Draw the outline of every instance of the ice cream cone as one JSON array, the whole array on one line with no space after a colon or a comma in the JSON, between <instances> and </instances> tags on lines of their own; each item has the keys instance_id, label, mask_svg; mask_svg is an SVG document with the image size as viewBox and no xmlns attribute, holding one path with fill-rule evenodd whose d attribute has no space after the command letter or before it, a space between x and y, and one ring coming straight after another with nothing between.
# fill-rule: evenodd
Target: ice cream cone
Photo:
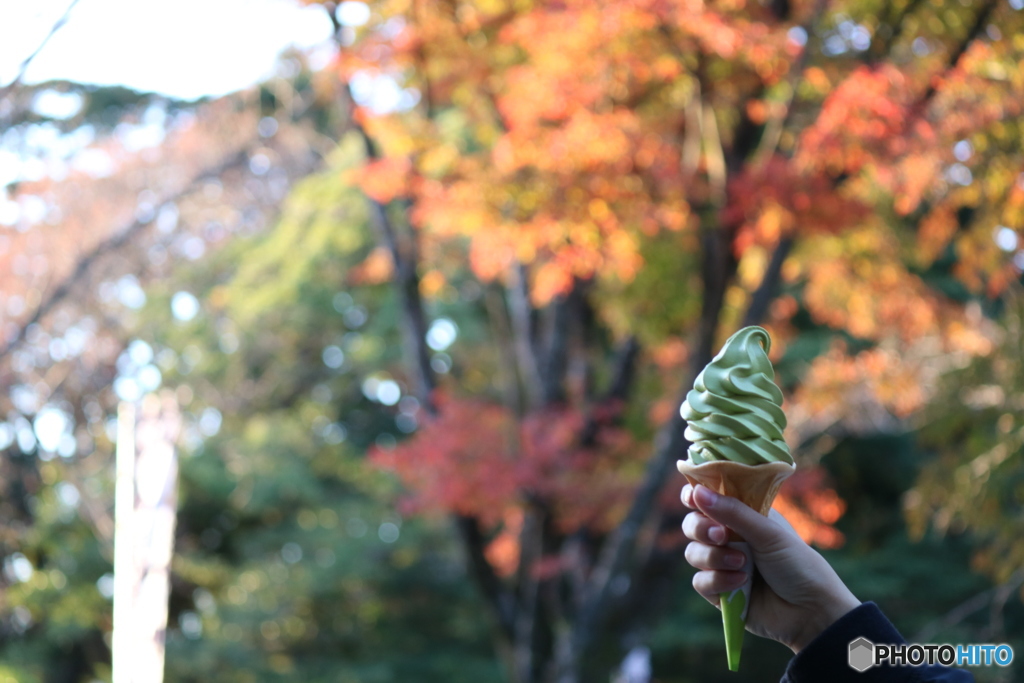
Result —
<instances>
[{"instance_id":1,"label":"ice cream cone","mask_svg":"<svg viewBox=\"0 0 1024 683\"><path fill-rule=\"evenodd\" d=\"M687 479L691 485L701 484L722 495L736 498L761 514L767 516L781 485L796 470L794 465L782 462L774 462L752 465L726 461L711 461L695 466L688 460L679 460L676 467ZM738 671L752 583L749 579L742 588L720 595L729 670ZM749 546L738 534L729 529L729 546L744 553L747 560L743 568L752 578L752 561Z\"/></svg>"},{"instance_id":2,"label":"ice cream cone","mask_svg":"<svg viewBox=\"0 0 1024 683\"><path fill-rule=\"evenodd\" d=\"M722 495L736 498L761 514L767 516L780 487L785 480L795 472L795 466L789 463L777 462L749 465L728 461L711 461L695 466L688 460L679 460L676 467L687 479L691 485L701 484Z\"/></svg>"}]
</instances>

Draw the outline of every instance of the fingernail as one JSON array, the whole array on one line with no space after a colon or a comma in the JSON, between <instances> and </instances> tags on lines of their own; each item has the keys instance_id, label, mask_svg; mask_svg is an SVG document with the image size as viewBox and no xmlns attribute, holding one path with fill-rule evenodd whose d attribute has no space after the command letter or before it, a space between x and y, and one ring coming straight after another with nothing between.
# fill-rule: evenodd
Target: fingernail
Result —
<instances>
[{"instance_id":1,"label":"fingernail","mask_svg":"<svg viewBox=\"0 0 1024 683\"><path fill-rule=\"evenodd\" d=\"M694 496L698 503L703 507L713 507L719 498L718 494L703 485L696 487L694 492Z\"/></svg>"},{"instance_id":2,"label":"fingernail","mask_svg":"<svg viewBox=\"0 0 1024 683\"><path fill-rule=\"evenodd\" d=\"M708 535L711 541L715 543L720 543L724 541L726 537L726 533L724 528L720 527L714 527L709 530Z\"/></svg>"},{"instance_id":3,"label":"fingernail","mask_svg":"<svg viewBox=\"0 0 1024 683\"><path fill-rule=\"evenodd\" d=\"M741 554L731 553L725 556L724 560L727 565L731 567L738 568L742 567L745 561L745 557Z\"/></svg>"}]
</instances>

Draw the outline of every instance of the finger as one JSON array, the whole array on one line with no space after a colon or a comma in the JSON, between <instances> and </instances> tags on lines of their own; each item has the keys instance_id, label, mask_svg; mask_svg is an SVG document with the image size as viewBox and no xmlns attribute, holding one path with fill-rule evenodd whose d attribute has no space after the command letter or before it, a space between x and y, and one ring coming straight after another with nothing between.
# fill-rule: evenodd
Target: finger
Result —
<instances>
[{"instance_id":1,"label":"finger","mask_svg":"<svg viewBox=\"0 0 1024 683\"><path fill-rule=\"evenodd\" d=\"M771 519L781 526L785 530L794 535L800 536L793 527L783 515L774 508L770 510L769 517Z\"/></svg>"},{"instance_id":2,"label":"finger","mask_svg":"<svg viewBox=\"0 0 1024 683\"><path fill-rule=\"evenodd\" d=\"M695 573L692 582L694 588L700 595L713 604L719 605L719 593L731 592L743 586L748 579L748 575L742 572L730 571L710 571L706 570Z\"/></svg>"},{"instance_id":3,"label":"finger","mask_svg":"<svg viewBox=\"0 0 1024 683\"><path fill-rule=\"evenodd\" d=\"M683 533L690 540L709 545L723 545L727 539L727 533L726 529L701 513L695 511L688 514L684 519L682 526Z\"/></svg>"},{"instance_id":4,"label":"finger","mask_svg":"<svg viewBox=\"0 0 1024 683\"><path fill-rule=\"evenodd\" d=\"M707 570L738 571L742 569L746 559L742 552L730 548L711 546L695 542L687 545L684 554L685 558L690 565L698 569Z\"/></svg>"},{"instance_id":5,"label":"finger","mask_svg":"<svg viewBox=\"0 0 1024 683\"><path fill-rule=\"evenodd\" d=\"M754 550L768 553L792 542L793 538L776 522L760 514L735 498L720 495L699 484L694 491L693 497L698 509L708 517L734 531L748 542Z\"/></svg>"},{"instance_id":6,"label":"finger","mask_svg":"<svg viewBox=\"0 0 1024 683\"><path fill-rule=\"evenodd\" d=\"M692 498L693 488L688 482L682 488L680 497L681 501L684 506L692 509L696 509L696 505L694 503Z\"/></svg>"}]
</instances>

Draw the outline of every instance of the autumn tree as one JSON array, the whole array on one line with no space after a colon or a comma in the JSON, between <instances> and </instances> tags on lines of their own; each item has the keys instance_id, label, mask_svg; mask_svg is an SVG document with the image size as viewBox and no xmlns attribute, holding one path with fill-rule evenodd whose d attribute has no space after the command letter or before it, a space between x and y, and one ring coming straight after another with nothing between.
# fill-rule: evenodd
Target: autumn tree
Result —
<instances>
[{"instance_id":1,"label":"autumn tree","mask_svg":"<svg viewBox=\"0 0 1024 683\"><path fill-rule=\"evenodd\" d=\"M798 3L576 2L374 2L364 18L354 3L324 4L335 20L340 48L337 73L352 100L350 125L365 143L366 168L346 178L364 189L380 242L364 266L367 275L393 280L402 304L407 387L431 415L409 442L373 457L407 482L411 507L453 514L478 586L486 596L513 681L596 681L613 662L606 644L621 645L654 616L681 558L672 463L685 452L679 397L728 333L741 324L762 323L772 331L798 458L848 419L899 423L921 410L951 358L986 353L990 345L965 312L965 301L996 299L1021 273L1016 247L1023 190L1017 118L1022 101L1017 8L997 2ZM437 379L450 361L431 357L425 307L455 297L468 278L480 280L498 353L492 378L468 367L460 382ZM841 515L841 505L824 490L806 499L806 533L827 543L839 540L820 529ZM789 342L815 329L817 349L810 364L794 363ZM637 391L637 359L658 363L658 375Z\"/></svg>"}]
</instances>

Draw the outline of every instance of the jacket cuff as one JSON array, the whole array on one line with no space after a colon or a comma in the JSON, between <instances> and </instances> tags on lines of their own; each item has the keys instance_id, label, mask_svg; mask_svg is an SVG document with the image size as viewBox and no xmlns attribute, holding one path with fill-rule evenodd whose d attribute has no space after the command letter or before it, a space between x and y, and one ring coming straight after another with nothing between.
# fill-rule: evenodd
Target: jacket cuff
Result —
<instances>
[{"instance_id":1,"label":"jacket cuff","mask_svg":"<svg viewBox=\"0 0 1024 683\"><path fill-rule=\"evenodd\" d=\"M863 673L858 673L848 665L849 643L862 636L875 643L904 643L904 639L893 625L873 602L866 602L855 608L827 628L793 658L787 667L785 680L795 683L808 683L821 680L822 672L828 672L829 683L869 683L880 683L891 680L906 680L906 671L884 667L874 667Z\"/></svg>"}]
</instances>

